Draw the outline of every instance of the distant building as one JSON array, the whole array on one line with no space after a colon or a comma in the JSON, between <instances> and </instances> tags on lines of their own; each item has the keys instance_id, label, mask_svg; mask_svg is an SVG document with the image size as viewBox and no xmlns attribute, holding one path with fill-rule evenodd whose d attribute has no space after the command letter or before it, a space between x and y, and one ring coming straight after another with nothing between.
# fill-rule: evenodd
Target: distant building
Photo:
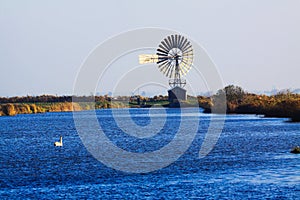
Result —
<instances>
[{"instance_id":1,"label":"distant building","mask_svg":"<svg viewBox=\"0 0 300 200\"><path fill-rule=\"evenodd\" d=\"M187 100L187 91L184 89L180 87L177 86L169 90L168 91L168 99L170 103L175 103L179 101L184 100L184 101Z\"/></svg>"}]
</instances>

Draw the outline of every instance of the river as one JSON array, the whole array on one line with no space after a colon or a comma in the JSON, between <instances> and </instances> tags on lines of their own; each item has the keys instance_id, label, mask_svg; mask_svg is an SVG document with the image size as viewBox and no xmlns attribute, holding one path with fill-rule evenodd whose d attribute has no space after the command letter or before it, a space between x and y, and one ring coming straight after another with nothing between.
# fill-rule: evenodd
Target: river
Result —
<instances>
[{"instance_id":1,"label":"river","mask_svg":"<svg viewBox=\"0 0 300 200\"><path fill-rule=\"evenodd\" d=\"M163 147L172 141L181 122L188 123L191 118L199 117L199 122L195 136L187 151L177 160L166 167L147 173L130 173L111 168L96 159L92 155L85 147L76 129L71 112L18 115L11 117L0 117L0 199L49 199L58 198L77 199L81 198L102 199L169 199L180 198L221 199L255 199L270 198L297 199L300 195L300 155L289 153L292 147L300 144L300 123L288 123L287 119L269 118L263 118L253 115L227 115L221 135L213 149L207 156L200 158L198 154L208 128L212 114L202 114L201 110L189 108L185 109L185 115L178 109L165 109L159 108L151 115L151 109L130 109L125 112L126 109L104 110L97 110L96 114L103 131L114 144L127 151L138 153L152 152ZM120 117L121 121L131 120L138 126L142 127L151 124L151 116L165 121L163 128L159 129L159 133L148 138L136 138L123 133L114 120L113 114ZM53 143L59 140L59 135L63 135L63 147L54 147ZM92 115L93 111L83 111L81 115L85 119ZM131 127L127 127L129 131L134 131ZM126 123L121 126L126 128Z\"/></svg>"}]
</instances>

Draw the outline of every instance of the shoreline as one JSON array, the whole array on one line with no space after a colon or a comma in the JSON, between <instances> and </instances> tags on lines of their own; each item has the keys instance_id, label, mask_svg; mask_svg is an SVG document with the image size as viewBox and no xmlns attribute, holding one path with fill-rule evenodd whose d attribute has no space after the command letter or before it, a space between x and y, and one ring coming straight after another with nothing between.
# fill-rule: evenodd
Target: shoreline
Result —
<instances>
[{"instance_id":1,"label":"shoreline","mask_svg":"<svg viewBox=\"0 0 300 200\"><path fill-rule=\"evenodd\" d=\"M151 97L146 97L138 95L130 96L122 96L112 97L107 95L101 96L61 96L47 95L35 96L13 97L0 97L0 116L13 116L19 114L31 114L49 112L56 112L77 111L95 109L120 108L148 108L157 106L160 107L176 108L180 107L200 107L204 109L203 113L210 113L214 109L214 113L218 111L223 112L224 102L226 106L226 114L249 114L262 115L265 117L289 118L291 122L300 122L300 94L296 94L292 93L288 90L282 91L270 96L250 93L245 92L240 86L229 85L224 88L219 90L214 94L208 97L206 96L196 96L198 97L187 95L187 100L181 101L169 102L168 96L158 95ZM220 100L225 101L220 103Z\"/></svg>"},{"instance_id":2,"label":"shoreline","mask_svg":"<svg viewBox=\"0 0 300 200\"><path fill-rule=\"evenodd\" d=\"M53 112L64 112L83 111L92 109L92 105L96 105L96 103L87 102L83 103L65 102L57 102L55 103L40 104L32 103L14 103L0 104L0 116L15 116L19 114L35 114ZM269 113L259 112L254 112L254 110L243 110L243 112L237 110L233 110L227 107L226 114L235 114L239 115L246 114L251 114L259 116L260 114L264 118L288 118L290 123L300 122L299 115L300 117L300 112L298 112L293 115L291 114L289 115L285 113L275 113L271 110ZM127 105L118 103L116 104L111 104L107 107L95 107L96 110L101 109L111 109L134 108L149 108L157 106L167 108L179 108L177 107L166 104L160 105L162 104L144 105L129 104ZM204 109L203 112L207 114L211 113L211 107L204 106L199 104L199 106L191 104L187 104L182 107L187 107L200 108Z\"/></svg>"}]
</instances>

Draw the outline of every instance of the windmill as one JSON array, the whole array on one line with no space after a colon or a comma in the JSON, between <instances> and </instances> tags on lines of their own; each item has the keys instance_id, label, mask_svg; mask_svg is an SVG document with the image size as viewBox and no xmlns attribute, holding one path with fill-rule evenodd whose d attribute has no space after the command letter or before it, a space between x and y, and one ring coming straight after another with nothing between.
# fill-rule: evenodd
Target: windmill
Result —
<instances>
[{"instance_id":1,"label":"windmill","mask_svg":"<svg viewBox=\"0 0 300 200\"><path fill-rule=\"evenodd\" d=\"M171 88L168 92L169 98L170 103L180 100L186 100L186 90L183 88L186 84L186 80L181 78L188 73L191 68L193 61L193 49L191 43L184 36L175 34L168 36L162 40L157 49L156 54L145 54L139 55L139 64L153 63L157 63L159 69L165 76L169 78L169 84Z\"/></svg>"}]
</instances>

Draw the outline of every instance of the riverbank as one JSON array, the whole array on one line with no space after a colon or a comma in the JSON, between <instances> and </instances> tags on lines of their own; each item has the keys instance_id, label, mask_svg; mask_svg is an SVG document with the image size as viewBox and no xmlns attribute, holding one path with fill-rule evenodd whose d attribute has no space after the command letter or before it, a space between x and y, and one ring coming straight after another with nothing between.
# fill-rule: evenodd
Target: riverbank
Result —
<instances>
[{"instance_id":1,"label":"riverbank","mask_svg":"<svg viewBox=\"0 0 300 200\"><path fill-rule=\"evenodd\" d=\"M228 114L251 114L262 115L266 117L286 118L290 118L292 122L300 122L300 94L294 94L287 90L278 93L274 95L266 96L268 95L260 95L249 93L244 92L241 88L234 86L228 86L214 95L210 98L200 98L202 101L199 100L199 105L204 108L204 113L210 113L213 107L213 106L217 106L213 99L217 99L219 94L220 95L223 91L226 95L227 102L226 103L227 107L226 112Z\"/></svg>"},{"instance_id":2,"label":"riverbank","mask_svg":"<svg viewBox=\"0 0 300 200\"><path fill-rule=\"evenodd\" d=\"M75 103L67 102L61 102L57 103L38 104L32 103L14 103L0 104L0 116L14 116L18 114L32 114L50 112L61 112L74 111L78 111L82 110L82 108L79 104Z\"/></svg>"},{"instance_id":3,"label":"riverbank","mask_svg":"<svg viewBox=\"0 0 300 200\"><path fill-rule=\"evenodd\" d=\"M49 112L58 112L75 111L95 109L120 108L147 108L155 106L156 107L179 107L178 103L169 104L168 100L168 96L143 97L138 95L129 97L125 96L114 97L106 96L82 96L80 97L43 95L39 96L14 97L8 98L0 97L0 116L13 116L19 114L29 114ZM212 108L217 105L216 101L219 95L226 95L226 114L251 114L262 115L266 117L291 118L291 122L300 122L300 95L291 93L287 90L270 96L244 92L243 89L237 86L229 85L215 94L209 97L201 96L194 97L192 96L188 96L187 101L181 101L179 106L188 107L200 107L204 109L204 113L211 113Z\"/></svg>"}]
</instances>

